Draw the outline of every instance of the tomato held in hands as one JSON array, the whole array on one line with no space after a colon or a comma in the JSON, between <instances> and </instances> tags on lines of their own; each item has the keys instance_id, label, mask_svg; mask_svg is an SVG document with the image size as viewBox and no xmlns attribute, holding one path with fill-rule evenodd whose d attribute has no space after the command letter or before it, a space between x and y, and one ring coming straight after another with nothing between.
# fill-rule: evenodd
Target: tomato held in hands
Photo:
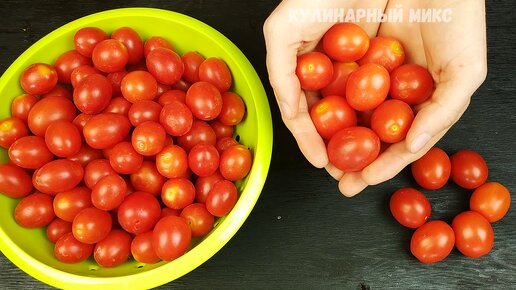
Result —
<instances>
[{"instance_id":1,"label":"tomato held in hands","mask_svg":"<svg viewBox=\"0 0 516 290\"><path fill-rule=\"evenodd\" d=\"M323 98L314 104L310 110L310 114L312 121L321 137L328 140L336 133L341 130L348 127L352 127L357 125L357 116L355 111L349 105L344 97L335 95L331 95Z\"/></svg>"},{"instance_id":2,"label":"tomato held in hands","mask_svg":"<svg viewBox=\"0 0 516 290\"><path fill-rule=\"evenodd\" d=\"M68 222L72 222L77 214L82 210L93 206L91 199L91 190L85 187L79 186L71 190L58 193L54 198L53 205L54 211L57 217L63 220Z\"/></svg>"},{"instance_id":3,"label":"tomato held in hands","mask_svg":"<svg viewBox=\"0 0 516 290\"><path fill-rule=\"evenodd\" d=\"M418 160L412 163L411 168L413 177L420 186L426 189L433 190L443 187L447 182L450 176L451 168L450 160L446 152L436 147L434 147Z\"/></svg>"},{"instance_id":4,"label":"tomato held in hands","mask_svg":"<svg viewBox=\"0 0 516 290\"><path fill-rule=\"evenodd\" d=\"M355 62L333 62L333 77L331 82L325 87L321 89L321 96L326 97L331 95L335 95L345 97L346 86L349 75L356 69L358 68L358 64Z\"/></svg>"},{"instance_id":5,"label":"tomato held in hands","mask_svg":"<svg viewBox=\"0 0 516 290\"><path fill-rule=\"evenodd\" d=\"M456 216L452 223L453 230L455 234L455 244L458 250L467 257L474 258L478 258L489 253L493 247L494 239L494 232L488 220L479 213L472 211L466 211Z\"/></svg>"},{"instance_id":6,"label":"tomato held in hands","mask_svg":"<svg viewBox=\"0 0 516 290\"><path fill-rule=\"evenodd\" d=\"M45 135L45 141L46 145L50 151L54 154L59 157L68 157L72 156L77 153L81 149L82 141L82 134L74 124L68 121L56 121L48 126Z\"/></svg>"},{"instance_id":7,"label":"tomato held in hands","mask_svg":"<svg viewBox=\"0 0 516 290\"><path fill-rule=\"evenodd\" d=\"M379 105L374 111L371 117L371 127L373 130L379 137L382 142L389 143L396 143L404 140L411 126L414 119L414 114L410 106L403 102L398 100L387 100Z\"/></svg>"},{"instance_id":8,"label":"tomato held in hands","mask_svg":"<svg viewBox=\"0 0 516 290\"><path fill-rule=\"evenodd\" d=\"M300 82L301 88L305 90L319 90L327 86L332 81L333 75L333 65L330 59L325 54L318 52L310 52L305 54L298 56L297 61L296 74Z\"/></svg>"},{"instance_id":9,"label":"tomato held in hands","mask_svg":"<svg viewBox=\"0 0 516 290\"><path fill-rule=\"evenodd\" d=\"M72 231L75 238L79 241L83 243L90 244L94 244L104 239L108 235L111 230L112 226L112 220L111 216L108 212L98 209L94 207L90 207L82 210L77 214L73 221L72 226Z\"/></svg>"},{"instance_id":10,"label":"tomato held in hands","mask_svg":"<svg viewBox=\"0 0 516 290\"><path fill-rule=\"evenodd\" d=\"M149 73L151 73L159 83L167 85L172 85L180 80L183 74L184 70L184 65L179 55L173 51L169 49L161 47L157 47L149 52L146 58L146 63Z\"/></svg>"},{"instance_id":11,"label":"tomato held in hands","mask_svg":"<svg viewBox=\"0 0 516 290\"><path fill-rule=\"evenodd\" d=\"M390 95L393 99L397 99L405 102L410 105L417 105L422 103L428 99L432 95L434 84L432 77L428 71L428 70L416 64L406 64L397 68L391 72L391 76Z\"/></svg>"},{"instance_id":12,"label":"tomato held in hands","mask_svg":"<svg viewBox=\"0 0 516 290\"><path fill-rule=\"evenodd\" d=\"M125 139L130 130L131 126L128 118L117 114L109 113L103 113L94 116L88 121L84 127L83 132L85 139L89 146L96 149L104 149L112 147Z\"/></svg>"},{"instance_id":13,"label":"tomato held in hands","mask_svg":"<svg viewBox=\"0 0 516 290\"><path fill-rule=\"evenodd\" d=\"M398 190L391 196L390 203L390 210L395 219L402 225L409 228L417 228L423 225L430 216L431 214L431 206L428 200L422 192L412 188L404 188Z\"/></svg>"},{"instance_id":14,"label":"tomato held in hands","mask_svg":"<svg viewBox=\"0 0 516 290\"><path fill-rule=\"evenodd\" d=\"M341 23L333 25L323 36L323 50L333 59L341 62L352 61L356 61L367 53L369 46L369 37L365 31L359 26L353 23Z\"/></svg>"},{"instance_id":15,"label":"tomato held in hands","mask_svg":"<svg viewBox=\"0 0 516 290\"><path fill-rule=\"evenodd\" d=\"M153 264L159 262L161 259L157 255L153 247L152 242L152 230L135 236L131 244L131 253L134 259L140 263Z\"/></svg>"},{"instance_id":16,"label":"tomato held in hands","mask_svg":"<svg viewBox=\"0 0 516 290\"><path fill-rule=\"evenodd\" d=\"M123 70L129 59L129 54L127 49L123 43L115 39L107 39L97 44L93 50L92 55L92 60L95 67L101 71L107 73L111 73Z\"/></svg>"},{"instance_id":17,"label":"tomato held in hands","mask_svg":"<svg viewBox=\"0 0 516 290\"><path fill-rule=\"evenodd\" d=\"M434 263L445 259L453 249L455 241L454 231L447 223L437 220L435 221L431 221L418 228L414 233L411 239L410 249L413 255L422 263Z\"/></svg>"},{"instance_id":18,"label":"tomato held in hands","mask_svg":"<svg viewBox=\"0 0 516 290\"><path fill-rule=\"evenodd\" d=\"M97 114L101 112L109 105L112 95L112 87L110 81L104 76L100 74L94 74L85 78L75 89L73 95L74 103L81 112L88 114Z\"/></svg>"},{"instance_id":19,"label":"tomato held in hands","mask_svg":"<svg viewBox=\"0 0 516 290\"><path fill-rule=\"evenodd\" d=\"M389 91L390 79L388 71L380 65L374 64L367 64L362 66L361 66L349 75L346 87L346 98L350 106L359 111L365 111L374 109L385 100Z\"/></svg>"},{"instance_id":20,"label":"tomato held in hands","mask_svg":"<svg viewBox=\"0 0 516 290\"><path fill-rule=\"evenodd\" d=\"M54 249L54 253L57 259L62 262L67 263L78 263L83 261L89 258L93 252L94 246L95 245L82 243L75 238L71 232L63 235L56 243Z\"/></svg>"},{"instance_id":21,"label":"tomato held in hands","mask_svg":"<svg viewBox=\"0 0 516 290\"><path fill-rule=\"evenodd\" d=\"M53 198L47 194L41 193L36 192L23 198L17 205L14 211L14 217L17 223L21 226L28 228L37 228L41 227L46 226L54 220L55 216L53 209Z\"/></svg>"},{"instance_id":22,"label":"tomato held in hands","mask_svg":"<svg viewBox=\"0 0 516 290\"><path fill-rule=\"evenodd\" d=\"M232 210L236 203L238 199L238 194L237 190L235 186L231 181L223 180L216 183L212 188L208 194L206 201L206 206L208 211L213 215L217 217L221 217L226 215Z\"/></svg>"},{"instance_id":23,"label":"tomato held in hands","mask_svg":"<svg viewBox=\"0 0 516 290\"><path fill-rule=\"evenodd\" d=\"M488 182L477 188L473 193L470 199L470 209L481 214L490 222L495 222L503 218L509 209L511 201L511 197L507 188L498 182Z\"/></svg>"},{"instance_id":24,"label":"tomato held in hands","mask_svg":"<svg viewBox=\"0 0 516 290\"><path fill-rule=\"evenodd\" d=\"M451 166L451 179L458 185L467 189L473 189L478 187L486 182L488 175L488 168L486 163L482 156L476 152L469 150L462 150L450 156Z\"/></svg>"},{"instance_id":25,"label":"tomato held in hands","mask_svg":"<svg viewBox=\"0 0 516 290\"><path fill-rule=\"evenodd\" d=\"M43 63L35 63L26 68L22 73L20 79L20 83L24 91L29 94L35 95L39 95L44 94L50 91L57 84L58 78L57 72L53 66Z\"/></svg>"},{"instance_id":26,"label":"tomato held in hands","mask_svg":"<svg viewBox=\"0 0 516 290\"><path fill-rule=\"evenodd\" d=\"M51 96L42 99L35 104L29 113L28 118L28 125L33 134L42 137L45 135L46 130L51 123L60 120L73 121L76 116L76 107L69 99L62 97L55 97Z\"/></svg>"},{"instance_id":27,"label":"tomato held in hands","mask_svg":"<svg viewBox=\"0 0 516 290\"><path fill-rule=\"evenodd\" d=\"M161 259L165 261L171 261L183 255L189 247L191 239L191 231L185 219L181 217L169 216L160 220L156 225L153 231L152 244L157 255Z\"/></svg>"},{"instance_id":28,"label":"tomato held in hands","mask_svg":"<svg viewBox=\"0 0 516 290\"><path fill-rule=\"evenodd\" d=\"M32 180L35 188L44 193L54 195L60 192L71 190L75 187L82 181L84 173L83 167L77 162L65 159L59 159L50 162L38 169L34 174Z\"/></svg>"},{"instance_id":29,"label":"tomato held in hands","mask_svg":"<svg viewBox=\"0 0 516 290\"><path fill-rule=\"evenodd\" d=\"M330 140L327 146L329 161L335 166L341 170L346 172L359 171L361 170L374 161L380 152L380 141L377 135L370 129L363 127L349 127L337 132Z\"/></svg>"},{"instance_id":30,"label":"tomato held in hands","mask_svg":"<svg viewBox=\"0 0 516 290\"><path fill-rule=\"evenodd\" d=\"M232 84L232 78L231 73L229 69L226 64L220 58L210 57L202 62L199 67L199 80L204 82L208 82L215 86L221 93L223 93L229 90Z\"/></svg>"},{"instance_id":31,"label":"tomato held in hands","mask_svg":"<svg viewBox=\"0 0 516 290\"><path fill-rule=\"evenodd\" d=\"M185 218L192 232L192 237L202 237L209 233L212 230L214 222L214 217L206 208L205 204L200 203L196 203L190 205L183 209L181 213L181 217Z\"/></svg>"},{"instance_id":32,"label":"tomato held in hands","mask_svg":"<svg viewBox=\"0 0 516 290\"><path fill-rule=\"evenodd\" d=\"M236 181L242 179L247 176L251 168L252 164L252 155L249 149L242 145L235 145L228 148L222 152L220 159L220 171L224 178L231 181Z\"/></svg>"},{"instance_id":33,"label":"tomato held in hands","mask_svg":"<svg viewBox=\"0 0 516 290\"><path fill-rule=\"evenodd\" d=\"M405 54L404 49L400 42L394 38L378 36L370 40L370 46L366 54L362 58L358 60L358 64L362 66L366 64L373 63L383 66L388 72L392 72L396 68L403 64L405 58Z\"/></svg>"},{"instance_id":34,"label":"tomato held in hands","mask_svg":"<svg viewBox=\"0 0 516 290\"><path fill-rule=\"evenodd\" d=\"M23 197L27 195L32 191L33 187L30 175L26 171L19 167L15 165L9 164L0 164L0 192L9 197L14 198L19 198Z\"/></svg>"},{"instance_id":35,"label":"tomato held in hands","mask_svg":"<svg viewBox=\"0 0 516 290\"><path fill-rule=\"evenodd\" d=\"M161 214L161 208L159 202L156 197L148 193L142 192L134 192L127 196L118 209L118 220L123 229L130 233L138 235L139 234L152 230L160 218Z\"/></svg>"},{"instance_id":36,"label":"tomato held in hands","mask_svg":"<svg viewBox=\"0 0 516 290\"><path fill-rule=\"evenodd\" d=\"M108 39L109 37L106 32L99 28L95 27L87 27L80 29L75 33L74 38L74 44L77 52L86 57L91 57L94 49L96 45L104 40Z\"/></svg>"},{"instance_id":37,"label":"tomato held in hands","mask_svg":"<svg viewBox=\"0 0 516 290\"><path fill-rule=\"evenodd\" d=\"M161 197L164 204L168 207L174 209L182 209L189 205L193 203L196 194L194 185L191 181L185 178L173 178L164 183L162 190Z\"/></svg>"},{"instance_id":38,"label":"tomato held in hands","mask_svg":"<svg viewBox=\"0 0 516 290\"><path fill-rule=\"evenodd\" d=\"M132 103L143 100L152 100L156 97L157 93L157 82L155 78L150 73L145 71L137 70L129 73L122 79L121 86L121 90L122 94L128 101Z\"/></svg>"},{"instance_id":39,"label":"tomato held in hands","mask_svg":"<svg viewBox=\"0 0 516 290\"><path fill-rule=\"evenodd\" d=\"M4 148L9 149L13 143L19 139L28 135L29 134L27 126L21 119L15 117L12 117L0 120L0 146Z\"/></svg>"}]
</instances>

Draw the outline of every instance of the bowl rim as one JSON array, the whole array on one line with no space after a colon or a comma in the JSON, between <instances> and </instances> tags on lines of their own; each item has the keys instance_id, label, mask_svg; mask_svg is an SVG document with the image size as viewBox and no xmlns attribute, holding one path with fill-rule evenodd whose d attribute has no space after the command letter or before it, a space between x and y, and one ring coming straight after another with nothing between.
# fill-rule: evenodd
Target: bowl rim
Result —
<instances>
[{"instance_id":1,"label":"bowl rim","mask_svg":"<svg viewBox=\"0 0 516 290\"><path fill-rule=\"evenodd\" d=\"M257 201L265 182L270 165L272 154L272 122L270 109L266 93L259 77L252 65L242 52L225 36L210 26L194 18L180 13L162 9L136 7L107 10L82 17L66 24L54 30L36 42L25 51L9 66L0 79L0 88L4 88L15 73L17 68L55 38L67 33L90 25L100 18L116 18L128 16L149 16L155 18L165 18L170 21L179 22L202 33L204 37L220 44L221 48L231 55L240 71L246 72L244 76L252 93L256 110L258 131L256 147L254 154L254 162L245 188L246 198L240 198L231 213L198 245L180 258L144 272L122 276L112 277L99 277L83 276L62 271L47 265L33 258L15 244L0 226L0 249L7 258L26 273L43 282L59 288L88 289L95 286L105 289L117 289L124 285L133 288L150 288L165 284L178 278L195 269L214 255L233 237L249 215Z\"/></svg>"}]
</instances>

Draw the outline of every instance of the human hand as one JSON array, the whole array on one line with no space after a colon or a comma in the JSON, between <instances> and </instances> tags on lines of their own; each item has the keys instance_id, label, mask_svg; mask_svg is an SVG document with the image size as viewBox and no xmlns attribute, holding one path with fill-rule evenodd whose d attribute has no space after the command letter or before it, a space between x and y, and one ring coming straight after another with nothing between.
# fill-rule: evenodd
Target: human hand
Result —
<instances>
[{"instance_id":1,"label":"human hand","mask_svg":"<svg viewBox=\"0 0 516 290\"><path fill-rule=\"evenodd\" d=\"M479 0L432 1L428 0L424 1L403 0L390 2L389 6L402 3L405 13L411 8L452 8L452 21L448 23L382 23L378 34L382 36L390 36L399 40L405 48L407 63L416 63L428 68L435 82L435 91L430 99L416 108L417 114L405 140L392 145L367 167L360 172L344 173L329 164L326 168L333 177L339 180L339 189L346 196L350 197L356 195L369 185L374 185L391 179L405 167L425 154L458 120L468 107L472 95L485 79L487 71L485 9L485 1ZM409 18L406 14L404 19Z\"/></svg>"}]
</instances>

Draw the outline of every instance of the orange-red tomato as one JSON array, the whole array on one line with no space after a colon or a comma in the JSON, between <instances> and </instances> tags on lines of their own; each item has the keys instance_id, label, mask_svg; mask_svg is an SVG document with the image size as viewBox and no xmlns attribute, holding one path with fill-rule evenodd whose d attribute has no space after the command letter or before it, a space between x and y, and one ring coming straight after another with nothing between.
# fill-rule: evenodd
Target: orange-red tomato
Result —
<instances>
[{"instance_id":1,"label":"orange-red tomato","mask_svg":"<svg viewBox=\"0 0 516 290\"><path fill-rule=\"evenodd\" d=\"M498 182L488 182L476 189L473 193L470 199L470 209L481 214L490 222L495 222L503 218L509 209L511 201L511 197L507 188Z\"/></svg>"},{"instance_id":2,"label":"orange-red tomato","mask_svg":"<svg viewBox=\"0 0 516 290\"><path fill-rule=\"evenodd\" d=\"M450 160L446 152L436 147L433 147L423 156L418 160L412 163L411 168L412 174L417 183L423 188L433 190L443 187L447 182L450 176L451 168Z\"/></svg>"},{"instance_id":3,"label":"orange-red tomato","mask_svg":"<svg viewBox=\"0 0 516 290\"><path fill-rule=\"evenodd\" d=\"M403 64L405 59L405 52L403 47L399 41L393 38L389 37L384 37L378 36L372 39L371 39L369 48L366 54L362 58L358 60L358 64L362 66L366 64L373 63L383 66L388 72L392 72L396 68Z\"/></svg>"},{"instance_id":4,"label":"orange-red tomato","mask_svg":"<svg viewBox=\"0 0 516 290\"><path fill-rule=\"evenodd\" d=\"M369 37L365 31L359 26L353 23L339 23L331 27L325 34L323 38L323 50L333 59L342 62L351 61L355 61L363 57L369 49L370 42Z\"/></svg>"}]
</instances>

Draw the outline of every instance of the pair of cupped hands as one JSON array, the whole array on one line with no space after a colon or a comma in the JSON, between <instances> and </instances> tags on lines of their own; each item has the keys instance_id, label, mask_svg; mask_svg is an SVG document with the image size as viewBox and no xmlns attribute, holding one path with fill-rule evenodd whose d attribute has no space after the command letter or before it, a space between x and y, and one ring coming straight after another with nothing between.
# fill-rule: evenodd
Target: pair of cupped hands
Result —
<instances>
[{"instance_id":1,"label":"pair of cupped hands","mask_svg":"<svg viewBox=\"0 0 516 290\"><path fill-rule=\"evenodd\" d=\"M267 52L267 66L271 83L285 124L295 138L301 151L310 163L319 168L325 168L332 177L339 181L339 190L346 196L351 197L363 191L367 186L379 184L392 178L408 165L422 156L443 137L453 124L455 124L468 107L472 95L485 79L487 70L485 11L485 0L444 0L440 1L424 0L328 0L321 1L304 0L283 0L268 18L263 26ZM325 143L316 130L309 113L309 107L320 98L316 92L302 91L295 73L297 56L314 50L324 34L334 23L309 21L303 22L292 18L292 11L312 11L324 9L380 9L384 10L394 8L394 5L404 13L404 21L394 22L357 22L371 37L380 36L394 37L403 44L406 55L405 63L415 63L427 68L434 79L435 89L430 99L415 108L417 114L405 140L391 145L371 164L359 172L343 172L329 163ZM452 13L450 22L408 22L409 9L424 9L450 9Z\"/></svg>"}]
</instances>

